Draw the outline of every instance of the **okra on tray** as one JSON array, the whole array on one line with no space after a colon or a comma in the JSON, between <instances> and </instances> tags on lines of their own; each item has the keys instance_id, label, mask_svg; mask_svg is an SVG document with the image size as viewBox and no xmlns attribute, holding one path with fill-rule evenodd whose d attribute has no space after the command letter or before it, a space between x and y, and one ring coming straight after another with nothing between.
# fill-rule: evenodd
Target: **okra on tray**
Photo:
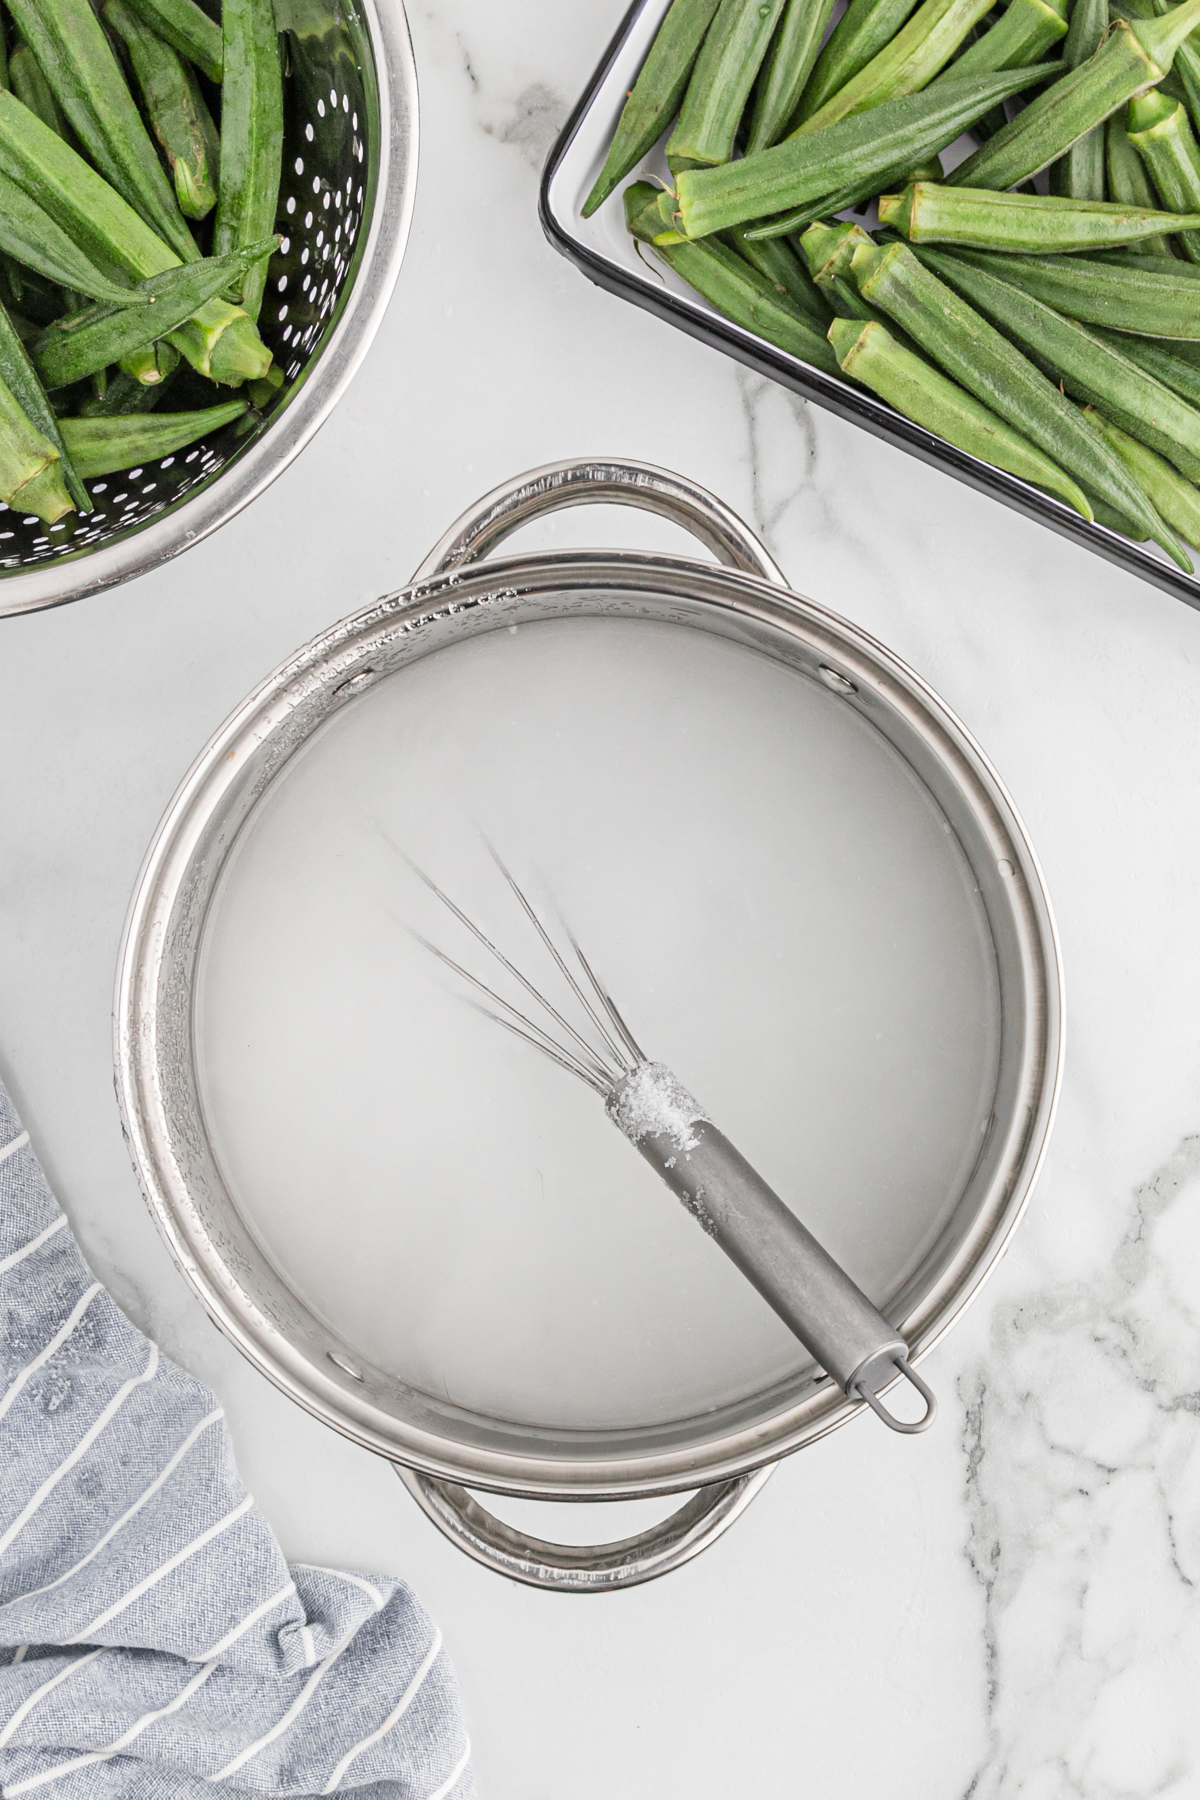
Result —
<instances>
[{"instance_id":1,"label":"okra on tray","mask_svg":"<svg viewBox=\"0 0 1200 1800\"><path fill-rule=\"evenodd\" d=\"M91 504L83 480L165 456L237 420L250 428L284 379L256 326L268 261L280 240L272 234L280 181L283 131L282 64L272 0L224 0L219 20L193 0L3 0L0 4L0 501L51 524Z\"/></svg>"},{"instance_id":2,"label":"okra on tray","mask_svg":"<svg viewBox=\"0 0 1200 1800\"><path fill-rule=\"evenodd\" d=\"M1189 574L1200 535L1200 0L853 0L835 22L832 0L672 0L630 93L583 214L619 202L632 235L733 323L817 369L866 387L928 432L1042 489L1084 517L1137 541L1151 541ZM646 180L645 158L661 140L666 154Z\"/></svg>"}]
</instances>

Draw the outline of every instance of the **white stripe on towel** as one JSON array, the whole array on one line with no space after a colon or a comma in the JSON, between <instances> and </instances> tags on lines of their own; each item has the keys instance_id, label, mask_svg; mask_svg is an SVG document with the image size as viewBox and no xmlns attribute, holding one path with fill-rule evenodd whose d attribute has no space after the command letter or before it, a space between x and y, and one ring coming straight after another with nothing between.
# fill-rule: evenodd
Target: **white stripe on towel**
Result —
<instances>
[{"instance_id":1,"label":"white stripe on towel","mask_svg":"<svg viewBox=\"0 0 1200 1800\"><path fill-rule=\"evenodd\" d=\"M16 1730L36 1704L67 1678L102 1654L102 1647L91 1651L68 1664L34 1690L16 1710L0 1733L0 1748L8 1743Z\"/></svg>"},{"instance_id":2,"label":"white stripe on towel","mask_svg":"<svg viewBox=\"0 0 1200 1800\"><path fill-rule=\"evenodd\" d=\"M360 1588L370 1596L377 1611L382 1610L386 1600L378 1589L362 1577L345 1571L329 1568L321 1565L298 1564L294 1566L311 1570L317 1572L331 1574Z\"/></svg>"},{"instance_id":3,"label":"white stripe on towel","mask_svg":"<svg viewBox=\"0 0 1200 1800\"><path fill-rule=\"evenodd\" d=\"M431 1647L394 1709L377 1729L348 1750L334 1770L322 1792L326 1796L335 1792L351 1763L362 1753L381 1740L399 1721L415 1696L441 1649L442 1637L440 1630L435 1632Z\"/></svg>"},{"instance_id":4,"label":"white stripe on towel","mask_svg":"<svg viewBox=\"0 0 1200 1800\"><path fill-rule=\"evenodd\" d=\"M82 1295L56 1334L32 1362L17 1376L0 1401L0 1418L2 1418L27 1382L50 1358L72 1333L95 1296L102 1291L101 1284L97 1281Z\"/></svg>"},{"instance_id":5,"label":"white stripe on towel","mask_svg":"<svg viewBox=\"0 0 1200 1800\"><path fill-rule=\"evenodd\" d=\"M471 1746L468 1738L463 1755L448 1778L435 1792L428 1796L426 1800L446 1800L447 1796L451 1794L464 1772L471 1755Z\"/></svg>"},{"instance_id":6,"label":"white stripe on towel","mask_svg":"<svg viewBox=\"0 0 1200 1800\"><path fill-rule=\"evenodd\" d=\"M110 1759L118 1754L152 1724L178 1710L213 1673L217 1665L213 1663L202 1668L171 1702L144 1715L123 1733L121 1737L105 1749L87 1753L20 1782L6 1784L4 1791L6 1799L27 1792L91 1764Z\"/></svg>"},{"instance_id":7,"label":"white stripe on towel","mask_svg":"<svg viewBox=\"0 0 1200 1800\"><path fill-rule=\"evenodd\" d=\"M234 1643L262 1617L296 1592L295 1583L290 1580L285 1586L250 1612L243 1620L201 1656L190 1657L189 1660L207 1662L215 1659Z\"/></svg>"},{"instance_id":8,"label":"white stripe on towel","mask_svg":"<svg viewBox=\"0 0 1200 1800\"><path fill-rule=\"evenodd\" d=\"M65 1640L68 1645L87 1641L93 1633L138 1600L141 1596L245 1514L253 1505L252 1496L247 1495L239 1505L160 1566L81 1630Z\"/></svg>"},{"instance_id":9,"label":"white stripe on towel","mask_svg":"<svg viewBox=\"0 0 1200 1800\"><path fill-rule=\"evenodd\" d=\"M0 1260L0 1274L3 1274L37 1251L48 1239L67 1226L66 1215L62 1215L20 1249Z\"/></svg>"},{"instance_id":10,"label":"white stripe on towel","mask_svg":"<svg viewBox=\"0 0 1200 1800\"><path fill-rule=\"evenodd\" d=\"M155 1479L135 1502L103 1535L89 1552L63 1574L41 1587L16 1596L0 1605L0 1610L50 1591L68 1580L91 1561L153 1496L168 1478L205 1429L224 1417L223 1408L218 1407L203 1418L188 1435Z\"/></svg>"},{"instance_id":11,"label":"white stripe on towel","mask_svg":"<svg viewBox=\"0 0 1200 1800\"><path fill-rule=\"evenodd\" d=\"M357 1626L329 1657L319 1665L300 1693L273 1727L241 1751L221 1770L204 1778L211 1783L223 1781L236 1772L287 1730L307 1704L330 1669L357 1634Z\"/></svg>"},{"instance_id":12,"label":"white stripe on towel","mask_svg":"<svg viewBox=\"0 0 1200 1800\"><path fill-rule=\"evenodd\" d=\"M0 1537L0 1555L2 1555L59 1481L79 1461L136 1387L154 1378L159 1362L157 1345L151 1344L146 1367L141 1374L127 1380L100 1414L72 1452L39 1487L13 1522Z\"/></svg>"},{"instance_id":13,"label":"white stripe on towel","mask_svg":"<svg viewBox=\"0 0 1200 1800\"><path fill-rule=\"evenodd\" d=\"M27 1130L23 1130L20 1134L0 1149L0 1163L4 1162L9 1157L14 1154L29 1143L29 1134Z\"/></svg>"}]
</instances>

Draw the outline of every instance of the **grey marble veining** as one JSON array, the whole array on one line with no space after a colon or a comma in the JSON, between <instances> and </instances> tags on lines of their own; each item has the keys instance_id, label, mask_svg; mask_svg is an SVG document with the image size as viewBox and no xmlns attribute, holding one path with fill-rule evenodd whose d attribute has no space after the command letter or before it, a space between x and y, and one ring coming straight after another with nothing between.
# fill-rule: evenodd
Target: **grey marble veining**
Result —
<instances>
[{"instance_id":1,"label":"grey marble veining","mask_svg":"<svg viewBox=\"0 0 1200 1800\"><path fill-rule=\"evenodd\" d=\"M1200 1800L1200 954L1200 616L594 288L547 247L535 215L540 158L619 21L619 4L416 0L410 8L422 97L421 175L412 243L386 324L344 403L295 465L249 511L166 570L79 606L4 623L0 639L0 1066L89 1258L137 1323L221 1394L246 1480L294 1559L397 1570L412 1582L442 1626L462 1679L482 1792L490 1800L712 1800L750 1792L799 1800ZM910 1444L858 1423L791 1460L718 1547L657 1586L605 1597L537 1596L480 1572L435 1535L386 1466L323 1430L243 1365L178 1279L140 1200L121 1139L111 1085L110 1001L121 924L143 851L174 786L213 729L269 668L331 620L400 585L459 511L498 481L559 456L620 454L672 466L713 489L756 526L796 587L851 617L905 657L958 711L1002 772L1041 854L1062 933L1068 985L1068 1074L1047 1169L1005 1263L928 1365L945 1403L938 1430ZM522 541L686 546L682 535L626 513L562 515ZM548 1535L617 1535L647 1522L651 1502L621 1513L510 1505L507 1514Z\"/></svg>"}]
</instances>

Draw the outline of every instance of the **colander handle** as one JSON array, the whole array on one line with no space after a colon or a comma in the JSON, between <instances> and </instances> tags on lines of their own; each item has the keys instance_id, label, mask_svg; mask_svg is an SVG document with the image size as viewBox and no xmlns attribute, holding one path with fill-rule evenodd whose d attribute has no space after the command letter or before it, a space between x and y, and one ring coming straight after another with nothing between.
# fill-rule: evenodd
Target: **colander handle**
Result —
<instances>
[{"instance_id":1,"label":"colander handle","mask_svg":"<svg viewBox=\"0 0 1200 1800\"><path fill-rule=\"evenodd\" d=\"M665 1520L636 1536L596 1546L565 1545L538 1539L502 1522L489 1512L465 1488L394 1463L396 1472L423 1511L451 1542L485 1567L529 1586L565 1592L597 1592L629 1587L654 1579L682 1565L716 1540L742 1513L772 1474L775 1465L704 1487Z\"/></svg>"},{"instance_id":2,"label":"colander handle","mask_svg":"<svg viewBox=\"0 0 1200 1800\"><path fill-rule=\"evenodd\" d=\"M497 487L471 507L437 543L413 576L414 585L484 556L513 532L541 514L583 504L622 504L657 513L690 532L725 565L786 588L784 576L758 538L733 511L701 487L657 466L627 461L578 460L544 465Z\"/></svg>"}]
</instances>

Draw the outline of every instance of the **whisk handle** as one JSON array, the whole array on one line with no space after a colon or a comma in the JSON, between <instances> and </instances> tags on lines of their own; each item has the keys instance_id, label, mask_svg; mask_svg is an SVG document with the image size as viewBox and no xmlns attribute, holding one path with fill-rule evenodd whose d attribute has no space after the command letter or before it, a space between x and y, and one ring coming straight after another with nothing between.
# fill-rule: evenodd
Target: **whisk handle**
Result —
<instances>
[{"instance_id":1,"label":"whisk handle","mask_svg":"<svg viewBox=\"0 0 1200 1800\"><path fill-rule=\"evenodd\" d=\"M690 1147L681 1150L677 1137L647 1133L636 1139L637 1148L698 1222L764 1297L818 1362L849 1395L864 1398L889 1425L901 1431L919 1430L931 1423L937 1406L931 1393L909 1365L907 1343L840 1266L716 1126L700 1118L692 1123ZM903 1373L925 1398L927 1414L914 1425L895 1419L878 1399L878 1390L899 1375Z\"/></svg>"}]
</instances>

